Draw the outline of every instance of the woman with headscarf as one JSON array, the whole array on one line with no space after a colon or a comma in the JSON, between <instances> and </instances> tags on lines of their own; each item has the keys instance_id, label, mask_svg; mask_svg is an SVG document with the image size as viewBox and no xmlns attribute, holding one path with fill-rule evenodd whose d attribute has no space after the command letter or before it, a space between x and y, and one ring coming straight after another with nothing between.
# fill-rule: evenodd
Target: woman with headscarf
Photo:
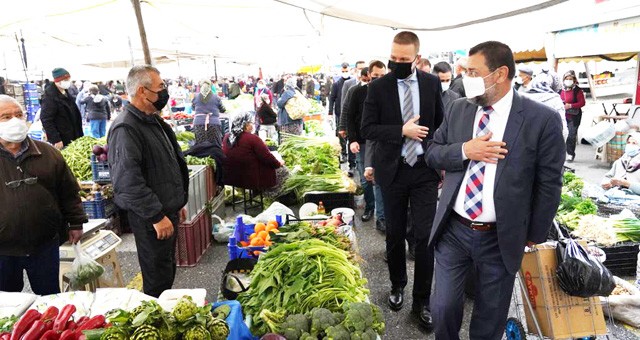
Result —
<instances>
[{"instance_id":1,"label":"woman with headscarf","mask_svg":"<svg viewBox=\"0 0 640 340\"><path fill-rule=\"evenodd\" d=\"M585 105L585 98L584 93L578 86L578 82L574 72L573 71L569 71L563 75L563 88L560 93L566 112L566 117L569 133L566 143L567 153L570 157L568 159L571 163L575 157L575 151L577 139L577 131L581 121L582 109Z\"/></svg>"},{"instance_id":2,"label":"woman with headscarf","mask_svg":"<svg viewBox=\"0 0 640 340\"><path fill-rule=\"evenodd\" d=\"M216 94L212 93L211 81L207 79L200 82L200 93L194 99L193 104L195 113L194 117L193 128L196 139L196 144L206 141L208 141L216 145L221 146L222 132L220 117L220 113L224 113L226 110L220 99Z\"/></svg>"},{"instance_id":3,"label":"woman with headscarf","mask_svg":"<svg viewBox=\"0 0 640 340\"><path fill-rule=\"evenodd\" d=\"M614 162L609 172L604 177L601 183L602 188L607 190L613 187L618 187L629 190L636 195L640 195L640 171L637 170L640 169L640 133L634 133L629 135L623 156Z\"/></svg>"},{"instance_id":4,"label":"woman with headscarf","mask_svg":"<svg viewBox=\"0 0 640 340\"><path fill-rule=\"evenodd\" d=\"M252 113L243 113L233 118L230 133L226 134L223 141L223 152L226 158L224 165L224 184L241 188L262 191L269 197L275 197L279 195L281 186L288 175L284 162L278 161L269 150L264 142L253 133L254 125L254 119Z\"/></svg>"},{"instance_id":5,"label":"woman with headscarf","mask_svg":"<svg viewBox=\"0 0 640 340\"><path fill-rule=\"evenodd\" d=\"M530 81L528 88L522 93L525 96L542 103L557 111L560 116L562 123L562 133L565 140L568 136L568 129L565 114L564 104L559 94L552 89L553 80L552 76L546 73L540 73Z\"/></svg>"},{"instance_id":6,"label":"woman with headscarf","mask_svg":"<svg viewBox=\"0 0 640 340\"><path fill-rule=\"evenodd\" d=\"M278 109L278 122L280 133L287 133L297 135L301 135L303 130L303 120L299 119L295 120L291 119L285 107L287 101L293 97L298 90L296 86L296 77L291 77L286 81L285 85L285 89L283 93L280 97L277 102Z\"/></svg>"}]
</instances>

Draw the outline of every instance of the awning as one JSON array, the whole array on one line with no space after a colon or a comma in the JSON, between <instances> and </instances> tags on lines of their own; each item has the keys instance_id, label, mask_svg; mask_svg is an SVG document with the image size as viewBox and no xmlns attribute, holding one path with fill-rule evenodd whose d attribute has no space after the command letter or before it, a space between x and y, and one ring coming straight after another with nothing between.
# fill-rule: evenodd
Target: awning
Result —
<instances>
[{"instance_id":1,"label":"awning","mask_svg":"<svg viewBox=\"0 0 640 340\"><path fill-rule=\"evenodd\" d=\"M514 53L514 58L516 63L539 62L543 62L547 60L546 49L544 47L537 50L529 50L517 52Z\"/></svg>"}]
</instances>

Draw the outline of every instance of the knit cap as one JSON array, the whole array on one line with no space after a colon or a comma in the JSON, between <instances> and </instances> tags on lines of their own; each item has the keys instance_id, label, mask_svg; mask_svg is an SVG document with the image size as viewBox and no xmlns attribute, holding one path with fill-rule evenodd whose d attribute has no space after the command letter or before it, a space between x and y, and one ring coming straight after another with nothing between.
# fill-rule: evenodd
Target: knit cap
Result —
<instances>
[{"instance_id":1,"label":"knit cap","mask_svg":"<svg viewBox=\"0 0 640 340\"><path fill-rule=\"evenodd\" d=\"M58 82L62 80L67 76L70 76L69 72L66 69L62 68L56 68L52 71L52 75L54 79L54 82Z\"/></svg>"}]
</instances>

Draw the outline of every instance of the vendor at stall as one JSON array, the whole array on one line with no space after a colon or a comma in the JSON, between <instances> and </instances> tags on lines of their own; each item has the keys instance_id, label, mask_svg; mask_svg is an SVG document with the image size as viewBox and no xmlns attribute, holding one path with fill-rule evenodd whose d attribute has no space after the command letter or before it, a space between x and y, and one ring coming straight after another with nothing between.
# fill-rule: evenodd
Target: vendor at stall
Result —
<instances>
[{"instance_id":1,"label":"vendor at stall","mask_svg":"<svg viewBox=\"0 0 640 340\"><path fill-rule=\"evenodd\" d=\"M224 184L241 188L262 191L269 197L277 197L280 193L280 189L288 176L288 170L284 166L284 162L277 160L262 140L253 133L254 125L254 120L251 113L242 113L234 118L231 127L231 132L225 135L223 143L223 151L226 158L224 165Z\"/></svg>"},{"instance_id":2,"label":"vendor at stall","mask_svg":"<svg viewBox=\"0 0 640 340\"><path fill-rule=\"evenodd\" d=\"M212 93L212 85L210 80L206 79L200 82L200 92L194 99L193 104L195 113L193 127L196 143L201 143L207 141L219 146L221 145L222 135L223 136L220 118L220 113L226 112L225 108L217 94Z\"/></svg>"},{"instance_id":3,"label":"vendor at stall","mask_svg":"<svg viewBox=\"0 0 640 340\"><path fill-rule=\"evenodd\" d=\"M640 169L640 133L633 133L628 137L624 155L614 162L609 172L606 173L601 184L602 188L607 189L607 190L613 187L618 187L630 190L633 194L640 195L640 171L637 170Z\"/></svg>"},{"instance_id":4,"label":"vendor at stall","mask_svg":"<svg viewBox=\"0 0 640 340\"><path fill-rule=\"evenodd\" d=\"M76 180L61 154L51 145L30 139L27 135L28 128L25 115L19 103L13 98L6 95L0 95L0 184L0 256L0 291L13 292L21 292L24 286L23 271L27 272L31 288L35 294L44 295L59 293L59 244L68 240L75 244L82 235L82 226L87 220L79 194L80 189Z\"/></svg>"}]
</instances>

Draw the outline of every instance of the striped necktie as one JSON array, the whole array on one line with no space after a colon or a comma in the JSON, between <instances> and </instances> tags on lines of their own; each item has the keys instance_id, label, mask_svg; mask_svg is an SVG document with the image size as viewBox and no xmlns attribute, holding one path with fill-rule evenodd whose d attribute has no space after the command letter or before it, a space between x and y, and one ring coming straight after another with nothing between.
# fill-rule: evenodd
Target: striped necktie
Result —
<instances>
[{"instance_id":1,"label":"striped necktie","mask_svg":"<svg viewBox=\"0 0 640 340\"><path fill-rule=\"evenodd\" d=\"M405 124L414 117L414 112L413 107L411 85L412 80L406 78L403 82L405 88L403 102L403 121ZM417 162L417 147L420 142L416 140L409 138L405 138L404 143L405 148L406 152L405 159L406 163L412 166Z\"/></svg>"},{"instance_id":2,"label":"striped necktie","mask_svg":"<svg viewBox=\"0 0 640 340\"><path fill-rule=\"evenodd\" d=\"M482 161L478 161L470 160L470 175L467 181L465 191L464 209L469 216L471 220L475 220L482 212L483 208L482 203L482 197L483 183L486 163ZM494 112L493 108L490 106L483 108L484 112L478 124L476 132L476 137L484 136L490 132L489 128L490 114Z\"/></svg>"}]
</instances>

